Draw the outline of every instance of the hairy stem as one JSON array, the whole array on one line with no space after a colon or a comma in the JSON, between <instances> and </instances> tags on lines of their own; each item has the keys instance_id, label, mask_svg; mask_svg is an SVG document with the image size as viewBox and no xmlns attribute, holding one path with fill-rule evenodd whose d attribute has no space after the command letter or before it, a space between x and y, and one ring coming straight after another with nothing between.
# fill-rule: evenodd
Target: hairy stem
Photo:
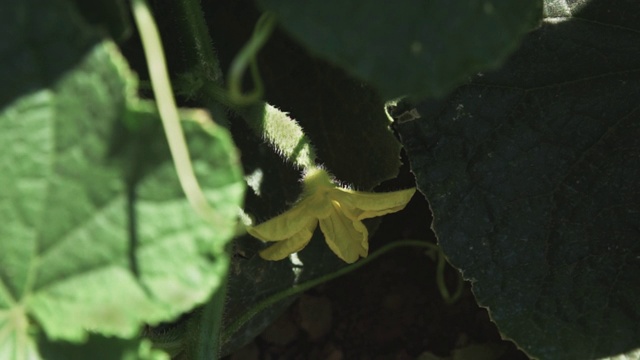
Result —
<instances>
[{"instance_id":1,"label":"hairy stem","mask_svg":"<svg viewBox=\"0 0 640 360\"><path fill-rule=\"evenodd\" d=\"M223 78L218 59L214 52L213 43L208 30L202 9L200 5L200 0L178 0L176 3L178 13L175 15L179 22L181 28L177 29L183 34L181 37L182 41L186 42L186 47L194 51L185 54L189 59L190 66L197 68L199 74L203 75L207 82L221 83Z\"/></svg>"},{"instance_id":2,"label":"hairy stem","mask_svg":"<svg viewBox=\"0 0 640 360\"><path fill-rule=\"evenodd\" d=\"M314 149L310 141L299 124L284 112L266 103L263 103L246 108L236 110L244 118L248 125L255 133L260 135L274 148L277 153L296 167L306 170L316 167L315 161L316 157Z\"/></svg>"}]
</instances>

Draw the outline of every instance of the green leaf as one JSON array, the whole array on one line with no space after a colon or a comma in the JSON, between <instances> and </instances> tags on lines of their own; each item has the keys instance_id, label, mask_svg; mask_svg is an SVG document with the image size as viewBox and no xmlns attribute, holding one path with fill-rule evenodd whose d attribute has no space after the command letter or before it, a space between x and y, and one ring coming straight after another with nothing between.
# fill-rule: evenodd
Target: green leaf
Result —
<instances>
[{"instance_id":1,"label":"green leaf","mask_svg":"<svg viewBox=\"0 0 640 360\"><path fill-rule=\"evenodd\" d=\"M542 12L540 0L505 1L451 0L426 1L420 0L385 1L358 0L310 1L260 0L262 7L276 13L282 26L313 52L344 68L353 75L374 85L385 99L391 99L406 95L429 96L441 96L479 70L497 67L516 47L524 34L538 24Z\"/></svg>"},{"instance_id":2,"label":"green leaf","mask_svg":"<svg viewBox=\"0 0 640 360\"><path fill-rule=\"evenodd\" d=\"M427 196L434 214L433 228L445 253L472 283L479 304L488 307L501 332L534 357L545 359L595 359L629 352L640 347L640 290L637 280L640 274L640 79L640 2L578 1L567 7L572 17L557 17L560 9L548 7L548 13L555 12L542 27L527 37L521 48L500 71L479 76L442 102L425 102L416 108L422 118L404 121L398 127L422 192Z\"/></svg>"},{"instance_id":3,"label":"green leaf","mask_svg":"<svg viewBox=\"0 0 640 360\"><path fill-rule=\"evenodd\" d=\"M213 225L197 217L182 193L159 120L142 111L141 103L135 98L133 77L113 43L97 38L65 2L49 0L16 1L3 2L0 14L0 27L11 29L0 43L1 60L0 77L17 86L0 91L0 143L4 146L0 158L0 215L3 225L0 230L0 359L39 359L32 334L41 329L50 340L84 341L93 332L130 338L138 334L142 324L169 320L207 300L225 276L229 260L224 247L234 234L237 212L243 198L244 186L235 148L227 131L210 123L202 126L193 122L184 123L196 173L211 205L218 213L220 221Z\"/></svg>"}]
</instances>

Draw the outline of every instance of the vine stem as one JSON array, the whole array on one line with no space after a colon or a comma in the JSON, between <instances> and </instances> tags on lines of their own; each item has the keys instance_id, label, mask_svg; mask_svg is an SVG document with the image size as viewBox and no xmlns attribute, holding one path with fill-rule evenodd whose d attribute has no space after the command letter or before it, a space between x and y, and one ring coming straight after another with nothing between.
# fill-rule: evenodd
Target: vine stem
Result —
<instances>
[{"instance_id":1,"label":"vine stem","mask_svg":"<svg viewBox=\"0 0 640 360\"><path fill-rule=\"evenodd\" d=\"M427 248L431 251L435 251L444 261L444 257L437 245L429 242L418 240L401 240L385 245L365 258L355 263L342 268L336 271L291 287L283 291L270 296L259 302L245 313L232 322L222 333L222 344L227 343L234 334L256 315L274 304L287 298L310 289L321 284L339 277L356 270L392 250L403 247L420 247ZM438 282L438 287L446 303L450 303L459 297L463 285L459 285L460 291L456 291L457 297L453 298L449 296L449 292L443 282ZM437 275L442 277L442 273L438 272Z\"/></svg>"},{"instance_id":2,"label":"vine stem","mask_svg":"<svg viewBox=\"0 0 640 360\"><path fill-rule=\"evenodd\" d=\"M132 0L131 6L134 18L140 34L150 76L153 91L176 170L181 186L190 204L197 214L205 220L215 225L219 225L223 222L209 205L195 175L187 147L184 133L180 123L179 113L177 108L168 74L164 53L158 30L146 0Z\"/></svg>"},{"instance_id":3,"label":"vine stem","mask_svg":"<svg viewBox=\"0 0 640 360\"><path fill-rule=\"evenodd\" d=\"M215 226L220 225L224 226L224 222L209 205L195 175L185 138L169 78L163 50L158 30L148 5L145 0L133 0L131 5L135 22L138 27L150 75L152 87L175 167L182 188L190 204L198 215ZM224 300L226 292L226 275L224 282L213 295L213 299L206 304L199 328L199 335L195 350L197 359L219 359L220 344L219 337Z\"/></svg>"},{"instance_id":4,"label":"vine stem","mask_svg":"<svg viewBox=\"0 0 640 360\"><path fill-rule=\"evenodd\" d=\"M442 297L446 304L453 304L459 299L462 294L463 290L463 280L462 282L459 274L458 276L458 283L456 289L452 295L447 287L445 283L445 279L444 274L447 262L446 263L446 258L441 248L439 246L436 251L437 251L437 257L436 279L437 285Z\"/></svg>"},{"instance_id":5,"label":"vine stem","mask_svg":"<svg viewBox=\"0 0 640 360\"><path fill-rule=\"evenodd\" d=\"M265 12L258 20L255 26L254 31L250 39L240 51L232 62L230 67L228 79L229 96L231 101L237 105L247 105L259 101L263 94L264 86L261 78L259 74L256 57L261 48L265 45L271 34L275 26L275 16L271 13ZM245 94L242 93L242 79L248 65L250 67L251 73L251 77L254 83L254 88L252 92Z\"/></svg>"}]
</instances>

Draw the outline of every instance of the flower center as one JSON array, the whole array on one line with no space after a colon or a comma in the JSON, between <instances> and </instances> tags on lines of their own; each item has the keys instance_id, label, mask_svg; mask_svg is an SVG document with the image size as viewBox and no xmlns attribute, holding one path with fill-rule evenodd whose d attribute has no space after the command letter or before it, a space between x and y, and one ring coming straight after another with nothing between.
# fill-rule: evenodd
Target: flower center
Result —
<instances>
[{"instance_id":1,"label":"flower center","mask_svg":"<svg viewBox=\"0 0 640 360\"><path fill-rule=\"evenodd\" d=\"M323 169L315 168L308 171L305 175L303 181L303 189L305 196L320 196L324 197L328 192L337 186L332 182L330 177L328 173Z\"/></svg>"}]
</instances>

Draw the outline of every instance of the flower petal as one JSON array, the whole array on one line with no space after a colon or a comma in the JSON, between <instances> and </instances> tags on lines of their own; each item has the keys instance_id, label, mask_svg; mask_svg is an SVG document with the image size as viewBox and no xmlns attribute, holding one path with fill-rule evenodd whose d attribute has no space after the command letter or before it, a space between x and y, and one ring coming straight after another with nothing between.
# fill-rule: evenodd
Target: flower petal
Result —
<instances>
[{"instance_id":1,"label":"flower petal","mask_svg":"<svg viewBox=\"0 0 640 360\"><path fill-rule=\"evenodd\" d=\"M325 237L325 241L333 252L340 258L348 263L352 263L356 261L361 257L366 257L368 253L368 232L365 226L358 221L359 225L358 228L354 227L354 221L346 216L342 212L341 206L338 202L334 201L332 203L334 210L328 217L319 220L321 229Z\"/></svg>"},{"instance_id":2,"label":"flower petal","mask_svg":"<svg viewBox=\"0 0 640 360\"><path fill-rule=\"evenodd\" d=\"M414 187L409 189L384 193L374 193L360 192L343 189L337 189L332 193L332 197L336 200L340 202L343 207L343 211L353 218L359 220L380 216L402 210L410 200L416 190Z\"/></svg>"},{"instance_id":3,"label":"flower petal","mask_svg":"<svg viewBox=\"0 0 640 360\"><path fill-rule=\"evenodd\" d=\"M280 241L269 247L263 250L259 253L262 258L268 260L281 260L287 257L291 254L302 250L309 242L317 225L317 221L313 221L310 225L294 235L290 238Z\"/></svg>"},{"instance_id":4,"label":"flower petal","mask_svg":"<svg viewBox=\"0 0 640 360\"><path fill-rule=\"evenodd\" d=\"M314 206L307 201L303 200L286 212L256 226L246 228L249 234L263 241L280 241L291 238L296 234L310 227L310 223L314 222L313 229L317 224L316 217L313 211Z\"/></svg>"}]
</instances>

